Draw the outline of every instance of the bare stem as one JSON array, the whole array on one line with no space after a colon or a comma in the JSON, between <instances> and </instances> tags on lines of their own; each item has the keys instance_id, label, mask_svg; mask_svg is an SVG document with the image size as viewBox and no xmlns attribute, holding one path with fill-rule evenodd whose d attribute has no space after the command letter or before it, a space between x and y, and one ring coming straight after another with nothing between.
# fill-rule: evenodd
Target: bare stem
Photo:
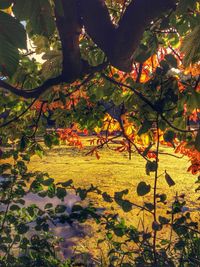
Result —
<instances>
[{"instance_id":1,"label":"bare stem","mask_svg":"<svg viewBox=\"0 0 200 267\"><path fill-rule=\"evenodd\" d=\"M156 224L157 220L157 204L156 197L157 191L158 173L158 164L159 146L159 142L160 140L158 123L159 121L159 114L157 114L156 123L157 131L157 138L156 155L156 168L154 182L154 192L153 196L154 210L154 221ZM155 266L157 266L157 260L156 243L157 231L155 228L154 233L153 240L153 244L154 262Z\"/></svg>"}]
</instances>

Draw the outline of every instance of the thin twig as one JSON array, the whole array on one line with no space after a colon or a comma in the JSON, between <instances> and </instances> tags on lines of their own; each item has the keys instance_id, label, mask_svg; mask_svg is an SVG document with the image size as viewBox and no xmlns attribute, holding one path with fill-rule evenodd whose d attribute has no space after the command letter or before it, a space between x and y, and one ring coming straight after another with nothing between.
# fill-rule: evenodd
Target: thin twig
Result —
<instances>
[{"instance_id":1,"label":"thin twig","mask_svg":"<svg viewBox=\"0 0 200 267\"><path fill-rule=\"evenodd\" d=\"M119 82L112 78L108 76L103 73L102 72L102 76L106 79L113 83L114 84L127 88L134 92L141 100L152 108L152 110L156 111L165 122L173 129L180 132L187 133L192 133L197 131L199 130L184 130L179 128L175 126L169 121L166 118L158 109L155 105L140 92L138 91L134 88L126 84Z\"/></svg>"},{"instance_id":2,"label":"thin twig","mask_svg":"<svg viewBox=\"0 0 200 267\"><path fill-rule=\"evenodd\" d=\"M28 137L31 138L35 138L35 136L37 132L39 126L39 122L43 111L43 107L45 103L43 102L42 101L41 105L37 119L35 125L35 129L32 135Z\"/></svg>"},{"instance_id":3,"label":"thin twig","mask_svg":"<svg viewBox=\"0 0 200 267\"><path fill-rule=\"evenodd\" d=\"M137 146L129 137L126 133L124 127L122 120L119 121L119 122L123 135L128 142L132 144L140 156L142 156L147 162L148 160L143 154Z\"/></svg>"},{"instance_id":4,"label":"thin twig","mask_svg":"<svg viewBox=\"0 0 200 267\"><path fill-rule=\"evenodd\" d=\"M180 159L184 157L184 155L182 156L178 156L168 153L163 152L159 152L159 154L164 155L170 156L173 157Z\"/></svg>"},{"instance_id":5,"label":"thin twig","mask_svg":"<svg viewBox=\"0 0 200 267\"><path fill-rule=\"evenodd\" d=\"M15 122L21 118L28 110L29 112L29 109L33 106L37 99L35 98L23 112L17 116L10 120L0 125L0 128L2 128L6 126L7 126L13 122Z\"/></svg>"}]
</instances>

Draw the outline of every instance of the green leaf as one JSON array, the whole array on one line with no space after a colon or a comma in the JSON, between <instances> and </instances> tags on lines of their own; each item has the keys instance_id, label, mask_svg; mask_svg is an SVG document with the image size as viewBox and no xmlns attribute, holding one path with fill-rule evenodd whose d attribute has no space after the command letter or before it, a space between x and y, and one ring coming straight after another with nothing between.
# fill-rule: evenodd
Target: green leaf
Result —
<instances>
[{"instance_id":1,"label":"green leaf","mask_svg":"<svg viewBox=\"0 0 200 267\"><path fill-rule=\"evenodd\" d=\"M31 11L35 10L33 8L33 1L31 0L16 0L13 6L12 11L13 9L14 14L20 21L27 20L29 19L31 15ZM37 1L38 0L34 1L37 2Z\"/></svg>"},{"instance_id":2,"label":"green leaf","mask_svg":"<svg viewBox=\"0 0 200 267\"><path fill-rule=\"evenodd\" d=\"M47 203L44 208L45 209L49 209L53 207L53 204L51 203Z\"/></svg>"},{"instance_id":3,"label":"green leaf","mask_svg":"<svg viewBox=\"0 0 200 267\"><path fill-rule=\"evenodd\" d=\"M185 38L182 43L181 51L185 53L185 56L183 62L186 67L187 67L191 64L190 63L194 64L200 60L200 43L199 39L200 33L200 25L197 25L193 30L193 31L188 34Z\"/></svg>"},{"instance_id":4,"label":"green leaf","mask_svg":"<svg viewBox=\"0 0 200 267\"><path fill-rule=\"evenodd\" d=\"M81 199L82 200L83 200L87 197L87 193L88 193L86 189L80 189L80 188L76 191L78 192Z\"/></svg>"},{"instance_id":5,"label":"green leaf","mask_svg":"<svg viewBox=\"0 0 200 267\"><path fill-rule=\"evenodd\" d=\"M0 35L0 39L4 39L16 48L26 49L27 45L26 40L26 33L24 28L22 24L17 20L13 17L4 12L0 11L0 22L1 28Z\"/></svg>"},{"instance_id":6,"label":"green leaf","mask_svg":"<svg viewBox=\"0 0 200 267\"><path fill-rule=\"evenodd\" d=\"M177 59L171 54L169 54L165 56L166 61L168 62L171 67L176 68L177 68Z\"/></svg>"},{"instance_id":7,"label":"green leaf","mask_svg":"<svg viewBox=\"0 0 200 267\"><path fill-rule=\"evenodd\" d=\"M149 211L153 211L154 209L154 205L151 203L146 203L145 201L144 205Z\"/></svg>"},{"instance_id":8,"label":"green leaf","mask_svg":"<svg viewBox=\"0 0 200 267\"><path fill-rule=\"evenodd\" d=\"M166 239L162 239L160 243L162 244L160 245L164 245L162 246L166 245L170 243L170 241Z\"/></svg>"},{"instance_id":9,"label":"green leaf","mask_svg":"<svg viewBox=\"0 0 200 267\"><path fill-rule=\"evenodd\" d=\"M61 213L65 212L66 208L66 206L62 205L57 205L55 209L56 214L57 213Z\"/></svg>"},{"instance_id":10,"label":"green leaf","mask_svg":"<svg viewBox=\"0 0 200 267\"><path fill-rule=\"evenodd\" d=\"M159 219L160 224L164 224L162 225L167 224L171 221L165 217L159 216L158 221Z\"/></svg>"},{"instance_id":11,"label":"green leaf","mask_svg":"<svg viewBox=\"0 0 200 267\"><path fill-rule=\"evenodd\" d=\"M168 142L172 143L175 137L176 136L174 131L170 130L169 130L165 132L164 136L163 136L165 141Z\"/></svg>"},{"instance_id":12,"label":"green leaf","mask_svg":"<svg viewBox=\"0 0 200 267\"><path fill-rule=\"evenodd\" d=\"M200 108L200 93L195 91L193 91L192 94L188 94L187 97L186 103L187 107L187 111L189 112L193 112L193 110Z\"/></svg>"},{"instance_id":13,"label":"green leaf","mask_svg":"<svg viewBox=\"0 0 200 267\"><path fill-rule=\"evenodd\" d=\"M14 204L14 206L13 204L10 208L10 210L15 211L21 210L20 209L20 207L19 206Z\"/></svg>"},{"instance_id":14,"label":"green leaf","mask_svg":"<svg viewBox=\"0 0 200 267\"><path fill-rule=\"evenodd\" d=\"M150 161L148 160L146 164L146 174L149 175L150 175L150 172L155 172L157 168L157 164L156 161Z\"/></svg>"},{"instance_id":15,"label":"green leaf","mask_svg":"<svg viewBox=\"0 0 200 267\"><path fill-rule=\"evenodd\" d=\"M8 163L3 163L5 164L1 164L0 167L0 174L2 174L8 170L12 168L12 165Z\"/></svg>"},{"instance_id":16,"label":"green leaf","mask_svg":"<svg viewBox=\"0 0 200 267\"><path fill-rule=\"evenodd\" d=\"M180 240L175 244L175 248L174 246L175 250L181 250L181 251L186 247L186 243L182 240ZM185 234L184 231L185 233L184 228L179 228L182 229L182 234Z\"/></svg>"},{"instance_id":17,"label":"green leaf","mask_svg":"<svg viewBox=\"0 0 200 267\"><path fill-rule=\"evenodd\" d=\"M41 182L43 185L48 186L52 185L54 181L54 179L52 178L48 178L50 179L47 179Z\"/></svg>"},{"instance_id":18,"label":"green leaf","mask_svg":"<svg viewBox=\"0 0 200 267\"><path fill-rule=\"evenodd\" d=\"M116 203L120 205L120 204L123 199L122 198L123 196L128 194L129 190L128 192L128 189L124 190L123 190L119 192L115 192L114 197L114 198L116 202Z\"/></svg>"},{"instance_id":19,"label":"green leaf","mask_svg":"<svg viewBox=\"0 0 200 267\"><path fill-rule=\"evenodd\" d=\"M165 173L165 179L167 183L169 186L170 187L175 185L175 183L173 179L171 177L166 171Z\"/></svg>"},{"instance_id":20,"label":"green leaf","mask_svg":"<svg viewBox=\"0 0 200 267\"><path fill-rule=\"evenodd\" d=\"M47 147L51 148L53 143L52 140L52 136L48 134L47 134L45 135L44 136L44 142Z\"/></svg>"},{"instance_id":21,"label":"green leaf","mask_svg":"<svg viewBox=\"0 0 200 267\"><path fill-rule=\"evenodd\" d=\"M17 219L16 216L15 216L11 214L9 214L8 218L7 216L7 221L11 224L16 224L17 223Z\"/></svg>"},{"instance_id":22,"label":"green leaf","mask_svg":"<svg viewBox=\"0 0 200 267\"><path fill-rule=\"evenodd\" d=\"M162 73L163 75L167 73L170 68L168 62L166 60L162 60L160 63L160 66L162 70Z\"/></svg>"},{"instance_id":23,"label":"green leaf","mask_svg":"<svg viewBox=\"0 0 200 267\"><path fill-rule=\"evenodd\" d=\"M15 203L20 203L18 204L24 205L25 204L25 200L21 199L17 199L16 201L15 199Z\"/></svg>"},{"instance_id":24,"label":"green leaf","mask_svg":"<svg viewBox=\"0 0 200 267\"><path fill-rule=\"evenodd\" d=\"M162 228L162 224L161 226L158 222L154 221L152 224L152 229L155 231L160 231Z\"/></svg>"},{"instance_id":25,"label":"green leaf","mask_svg":"<svg viewBox=\"0 0 200 267\"><path fill-rule=\"evenodd\" d=\"M34 207L33 206L29 206L27 209L28 214L32 217L34 216Z\"/></svg>"},{"instance_id":26,"label":"green leaf","mask_svg":"<svg viewBox=\"0 0 200 267\"><path fill-rule=\"evenodd\" d=\"M140 182L137 187L137 192L138 196L143 196L149 193L151 189L150 183L148 186L145 182Z\"/></svg>"},{"instance_id":27,"label":"green leaf","mask_svg":"<svg viewBox=\"0 0 200 267\"><path fill-rule=\"evenodd\" d=\"M152 122L147 120L145 120L139 130L137 134L140 136L141 135L147 132L148 132L148 131L152 126Z\"/></svg>"},{"instance_id":28,"label":"green leaf","mask_svg":"<svg viewBox=\"0 0 200 267\"><path fill-rule=\"evenodd\" d=\"M148 45L141 44L136 50L133 56L134 57L134 61L141 63L145 62L146 60L156 52L157 46L157 41L155 37L156 36L149 36L147 40L148 44Z\"/></svg>"},{"instance_id":29,"label":"green leaf","mask_svg":"<svg viewBox=\"0 0 200 267\"><path fill-rule=\"evenodd\" d=\"M128 212L132 210L132 206L133 206L131 202L127 200L122 199L124 195L127 195L128 194L128 190L127 189L119 192L115 192L114 197L115 202L122 208L124 212Z\"/></svg>"},{"instance_id":30,"label":"green leaf","mask_svg":"<svg viewBox=\"0 0 200 267\"><path fill-rule=\"evenodd\" d=\"M41 159L43 157L44 153L43 148L38 144L36 144L35 147L35 152Z\"/></svg>"},{"instance_id":31,"label":"green leaf","mask_svg":"<svg viewBox=\"0 0 200 267\"><path fill-rule=\"evenodd\" d=\"M124 212L130 212L132 210L132 206L133 206L131 202L127 200L124 200L121 202L121 206Z\"/></svg>"},{"instance_id":32,"label":"green leaf","mask_svg":"<svg viewBox=\"0 0 200 267\"><path fill-rule=\"evenodd\" d=\"M67 194L66 189L61 187L58 187L56 193L56 195L59 199L63 200L64 198Z\"/></svg>"},{"instance_id":33,"label":"green leaf","mask_svg":"<svg viewBox=\"0 0 200 267\"><path fill-rule=\"evenodd\" d=\"M45 223L42 225L42 228L44 232L48 232L49 230L49 225Z\"/></svg>"},{"instance_id":34,"label":"green leaf","mask_svg":"<svg viewBox=\"0 0 200 267\"><path fill-rule=\"evenodd\" d=\"M108 232L107 234L106 232L106 237L110 240L111 240L113 236L112 233Z\"/></svg>"},{"instance_id":35,"label":"green leaf","mask_svg":"<svg viewBox=\"0 0 200 267\"><path fill-rule=\"evenodd\" d=\"M20 248L25 249L26 249L29 243L29 240L28 239L24 237L24 239L23 237L20 243Z\"/></svg>"},{"instance_id":36,"label":"green leaf","mask_svg":"<svg viewBox=\"0 0 200 267\"><path fill-rule=\"evenodd\" d=\"M51 6L48 0L17 0L14 5L13 10L14 13L17 18L21 20L27 20L28 22L28 27L26 28L30 28L33 32L35 34L43 35L48 37L52 35L54 33L55 27L54 19L52 13Z\"/></svg>"},{"instance_id":37,"label":"green leaf","mask_svg":"<svg viewBox=\"0 0 200 267\"><path fill-rule=\"evenodd\" d=\"M177 7L177 11L176 9L177 14L182 15L182 14L187 12L187 11L191 9L191 10L195 7L196 1L194 0L183 0L179 1L179 3Z\"/></svg>"},{"instance_id":38,"label":"green leaf","mask_svg":"<svg viewBox=\"0 0 200 267\"><path fill-rule=\"evenodd\" d=\"M157 196L159 197L157 198L160 198L159 202L166 203L165 200L166 202L167 196L166 194L161 194Z\"/></svg>"},{"instance_id":39,"label":"green leaf","mask_svg":"<svg viewBox=\"0 0 200 267\"><path fill-rule=\"evenodd\" d=\"M1 0L0 3L0 9L6 9L10 7L12 3L12 0Z\"/></svg>"},{"instance_id":40,"label":"green leaf","mask_svg":"<svg viewBox=\"0 0 200 267\"><path fill-rule=\"evenodd\" d=\"M73 180L71 179L69 180L64 182L60 182L56 184L58 185L62 185L64 187L69 187L73 182Z\"/></svg>"},{"instance_id":41,"label":"green leaf","mask_svg":"<svg viewBox=\"0 0 200 267\"><path fill-rule=\"evenodd\" d=\"M16 71L18 66L19 60L19 56L18 49L11 44L5 39L0 35L0 72L2 72L5 76L9 76L11 77Z\"/></svg>"},{"instance_id":42,"label":"green leaf","mask_svg":"<svg viewBox=\"0 0 200 267\"><path fill-rule=\"evenodd\" d=\"M79 205L73 205L72 210L72 212L79 212L83 210L83 207Z\"/></svg>"},{"instance_id":43,"label":"green leaf","mask_svg":"<svg viewBox=\"0 0 200 267\"><path fill-rule=\"evenodd\" d=\"M150 143L147 148L145 148L144 152L142 154L145 158L152 147L154 145L151 143Z\"/></svg>"},{"instance_id":44,"label":"green leaf","mask_svg":"<svg viewBox=\"0 0 200 267\"><path fill-rule=\"evenodd\" d=\"M102 195L104 201L111 203L113 202L113 201L110 195L108 195L105 191Z\"/></svg>"},{"instance_id":45,"label":"green leaf","mask_svg":"<svg viewBox=\"0 0 200 267\"><path fill-rule=\"evenodd\" d=\"M124 229L120 227L115 227L117 228L113 228L115 229L113 230L116 236L121 237L125 235L125 229Z\"/></svg>"},{"instance_id":46,"label":"green leaf","mask_svg":"<svg viewBox=\"0 0 200 267\"><path fill-rule=\"evenodd\" d=\"M20 141L20 151L24 151L27 146L29 140L25 137L27 136L22 136L22 137Z\"/></svg>"},{"instance_id":47,"label":"green leaf","mask_svg":"<svg viewBox=\"0 0 200 267\"><path fill-rule=\"evenodd\" d=\"M38 196L42 197L43 198L47 196L48 192L49 191L40 191L42 192L38 192Z\"/></svg>"},{"instance_id":48,"label":"green leaf","mask_svg":"<svg viewBox=\"0 0 200 267\"><path fill-rule=\"evenodd\" d=\"M21 223L17 226L18 235L19 234L24 234L29 230L29 226L25 225L27 224Z\"/></svg>"}]
</instances>

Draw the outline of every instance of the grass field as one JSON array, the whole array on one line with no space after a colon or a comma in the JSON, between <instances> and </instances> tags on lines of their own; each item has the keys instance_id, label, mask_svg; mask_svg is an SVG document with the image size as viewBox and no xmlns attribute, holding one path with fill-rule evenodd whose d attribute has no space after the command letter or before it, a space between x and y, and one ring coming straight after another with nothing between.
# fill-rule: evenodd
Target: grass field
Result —
<instances>
[{"instance_id":1,"label":"grass field","mask_svg":"<svg viewBox=\"0 0 200 267\"><path fill-rule=\"evenodd\" d=\"M106 147L100 150L100 157L99 161L95 156L86 156L87 152L93 147L89 145L89 139L84 138L84 149L80 150L76 148L63 145L46 151L45 156L41 159L37 156L32 157L29 167L32 170L39 170L47 172L58 182L70 179L73 179L75 186L87 187L92 184L109 193L112 194L116 191L119 191L128 188L130 191L132 197L138 202L143 201L137 197L136 190L137 185L141 180L151 184L153 187L154 175L149 176L145 174L145 161L141 156L136 153L131 155L133 159L129 160L128 153L124 152L120 153L106 148ZM159 168L159 175L161 175L158 182L158 193L164 192L168 194L170 202L176 193L181 194L185 193L188 204L193 208L197 207L196 198L198 198L198 193L194 193L197 186L195 183L197 177L186 171L189 165L188 157L178 158L168 155L160 155ZM169 188L164 178L163 172L166 170L177 184L173 187ZM172 148L165 147L161 147L161 152L162 152L174 155ZM150 201L150 199L150 193L147 197Z\"/></svg>"},{"instance_id":2,"label":"grass field","mask_svg":"<svg viewBox=\"0 0 200 267\"><path fill-rule=\"evenodd\" d=\"M113 195L115 191L120 191L124 189L129 189L129 193L128 197L131 201L141 205L145 202L151 202L153 199L152 192L144 197L138 197L136 192L137 184L141 181L149 182L153 188L154 174L148 176L145 172L145 162L143 158L137 154L133 154L131 160L128 159L128 154L116 152L107 148L101 149L99 161L95 156L86 156L86 153L92 148L89 144L88 138L84 138L84 149L80 150L76 148L63 145L46 151L46 155L41 159L37 156L33 157L28 167L32 170L38 170L48 172L51 177L55 178L56 182L65 181L72 178L76 187L87 187L91 184L98 186L101 190ZM159 168L159 175L166 170L174 180L176 182L175 186L169 188L163 175L159 176L158 186L158 193L166 193L168 197L168 202L166 206L158 204L159 214L164 216L167 210L170 206L176 194L186 194L187 209L191 211L196 220L199 220L199 201L197 201L199 194L195 192L196 184L195 186L196 177L186 171L189 165L187 156L179 159L169 155L160 155ZM125 213L114 203L109 204L102 201L101 197L91 193L90 200L98 207L105 208L110 211L111 208L121 216L126 218L127 224L132 224L137 227L144 227L141 224L141 212L138 216L138 209L133 209L130 213ZM95 250L95 242L99 236L95 234L97 227L93 225L93 229L88 231L95 237L91 243L90 237L86 237L79 243L93 253ZM153 221L145 212L142 216L143 223L147 229ZM172 148L161 147L161 152L168 153L174 154ZM168 238L168 233L165 232L165 238Z\"/></svg>"}]
</instances>

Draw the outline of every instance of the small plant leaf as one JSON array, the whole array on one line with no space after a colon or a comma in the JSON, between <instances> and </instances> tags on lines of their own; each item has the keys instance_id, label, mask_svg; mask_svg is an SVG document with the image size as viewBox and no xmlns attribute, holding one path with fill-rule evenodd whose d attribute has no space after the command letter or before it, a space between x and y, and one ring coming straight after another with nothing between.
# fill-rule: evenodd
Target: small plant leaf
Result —
<instances>
[{"instance_id":1,"label":"small plant leaf","mask_svg":"<svg viewBox=\"0 0 200 267\"><path fill-rule=\"evenodd\" d=\"M110 203L114 202L113 201L110 195L105 192L102 194L102 196L104 200L105 201Z\"/></svg>"},{"instance_id":2,"label":"small plant leaf","mask_svg":"<svg viewBox=\"0 0 200 267\"><path fill-rule=\"evenodd\" d=\"M140 182L137 187L137 192L138 196L143 196L149 193L151 189L151 186L147 184L144 182Z\"/></svg>"},{"instance_id":3,"label":"small plant leaf","mask_svg":"<svg viewBox=\"0 0 200 267\"><path fill-rule=\"evenodd\" d=\"M169 186L170 187L175 185L175 183L173 179L171 177L166 171L165 173L165 179L167 183Z\"/></svg>"},{"instance_id":4,"label":"small plant leaf","mask_svg":"<svg viewBox=\"0 0 200 267\"><path fill-rule=\"evenodd\" d=\"M159 220L160 224L168 224L170 220L165 217L161 216L159 216Z\"/></svg>"}]
</instances>

